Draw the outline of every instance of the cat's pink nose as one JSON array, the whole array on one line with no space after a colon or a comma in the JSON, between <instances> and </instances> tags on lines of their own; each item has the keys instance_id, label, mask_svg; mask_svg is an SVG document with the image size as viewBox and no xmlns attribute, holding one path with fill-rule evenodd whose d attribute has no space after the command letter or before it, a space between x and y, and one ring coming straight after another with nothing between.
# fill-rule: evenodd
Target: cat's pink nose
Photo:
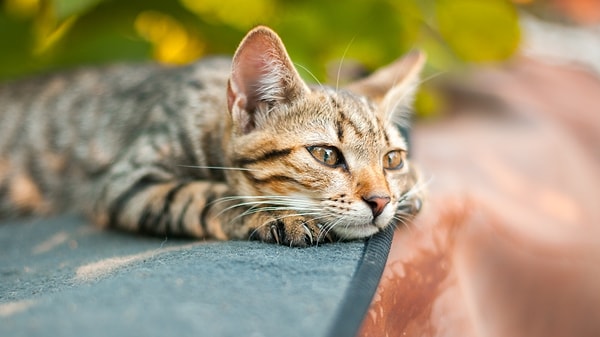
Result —
<instances>
[{"instance_id":1,"label":"cat's pink nose","mask_svg":"<svg viewBox=\"0 0 600 337\"><path fill-rule=\"evenodd\" d=\"M363 199L370 207L372 211L373 215L374 219L375 218L380 215L383 211L385 207L390 201L390 197L386 196L377 195L373 195L366 198L363 197Z\"/></svg>"}]
</instances>

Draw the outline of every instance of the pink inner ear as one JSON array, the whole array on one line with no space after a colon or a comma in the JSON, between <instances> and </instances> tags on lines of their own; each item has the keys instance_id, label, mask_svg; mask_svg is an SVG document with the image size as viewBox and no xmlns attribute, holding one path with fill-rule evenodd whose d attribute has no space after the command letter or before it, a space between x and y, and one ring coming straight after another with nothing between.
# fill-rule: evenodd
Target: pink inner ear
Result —
<instances>
[{"instance_id":1,"label":"pink inner ear","mask_svg":"<svg viewBox=\"0 0 600 337\"><path fill-rule=\"evenodd\" d=\"M283 44L275 32L265 27L258 27L248 33L238 48L233 58L232 71L228 91L228 104L234 123L242 128L242 132L246 133L259 126L255 124L258 120L267 120L269 116L261 116L264 118L257 118L256 114L266 114L267 112L257 108L266 104L276 104L295 99L308 90L291 62Z\"/></svg>"},{"instance_id":2,"label":"pink inner ear","mask_svg":"<svg viewBox=\"0 0 600 337\"><path fill-rule=\"evenodd\" d=\"M233 94L242 95L246 96L246 104L244 108L248 111L252 110L257 106L257 101L272 99L280 96L284 86L286 55L284 47L275 35L269 31L259 29L249 33L238 49L234 57L231 80L233 85Z\"/></svg>"}]
</instances>

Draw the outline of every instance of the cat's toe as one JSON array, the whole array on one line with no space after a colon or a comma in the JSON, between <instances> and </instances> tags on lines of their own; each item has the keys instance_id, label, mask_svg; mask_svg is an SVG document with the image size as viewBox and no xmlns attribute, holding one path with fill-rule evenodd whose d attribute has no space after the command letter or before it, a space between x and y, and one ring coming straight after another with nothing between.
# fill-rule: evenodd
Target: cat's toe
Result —
<instances>
[{"instance_id":1,"label":"cat's toe","mask_svg":"<svg viewBox=\"0 0 600 337\"><path fill-rule=\"evenodd\" d=\"M318 232L316 232L311 223L302 217L287 217L278 221L281 223L281 233L284 237L281 244L289 245L291 247L307 247L316 244L316 240L318 236Z\"/></svg>"},{"instance_id":2,"label":"cat's toe","mask_svg":"<svg viewBox=\"0 0 600 337\"><path fill-rule=\"evenodd\" d=\"M255 240L268 243L283 244L285 235L282 231L281 225L277 221L273 220L272 221L250 231L248 238L250 240Z\"/></svg>"},{"instance_id":3,"label":"cat's toe","mask_svg":"<svg viewBox=\"0 0 600 337\"><path fill-rule=\"evenodd\" d=\"M413 209L415 214L419 212L420 212L421 209L423 204L422 199L418 198L417 197L414 201L413 205Z\"/></svg>"},{"instance_id":4,"label":"cat's toe","mask_svg":"<svg viewBox=\"0 0 600 337\"><path fill-rule=\"evenodd\" d=\"M317 245L320 243L331 243L335 241L334 237L330 230L326 230L323 224L317 223L313 221L303 223L303 227L305 234L305 240L308 245Z\"/></svg>"},{"instance_id":5,"label":"cat's toe","mask_svg":"<svg viewBox=\"0 0 600 337\"><path fill-rule=\"evenodd\" d=\"M414 215L418 214L421 210L423 206L423 199L418 197L413 197L401 203L402 204L398 207L398 211L402 212L407 214Z\"/></svg>"},{"instance_id":6,"label":"cat's toe","mask_svg":"<svg viewBox=\"0 0 600 337\"><path fill-rule=\"evenodd\" d=\"M316 224L315 224L310 220L300 216L287 216L278 220L278 233L281 240L278 243L292 247L305 247L317 244L320 231Z\"/></svg>"},{"instance_id":7,"label":"cat's toe","mask_svg":"<svg viewBox=\"0 0 600 337\"><path fill-rule=\"evenodd\" d=\"M314 230L310 229L306 224L307 223L303 223L302 226L306 235L305 237L305 241L311 246L315 244L319 239L319 237L317 236L313 236L313 234Z\"/></svg>"},{"instance_id":8,"label":"cat's toe","mask_svg":"<svg viewBox=\"0 0 600 337\"><path fill-rule=\"evenodd\" d=\"M265 221L257 228L252 231L248 237L252 240L256 240L290 246L291 247L304 247L316 245L321 242L329 241L333 241L329 233L323 233L322 226L311 219L300 216L288 214L272 214L269 220Z\"/></svg>"}]
</instances>

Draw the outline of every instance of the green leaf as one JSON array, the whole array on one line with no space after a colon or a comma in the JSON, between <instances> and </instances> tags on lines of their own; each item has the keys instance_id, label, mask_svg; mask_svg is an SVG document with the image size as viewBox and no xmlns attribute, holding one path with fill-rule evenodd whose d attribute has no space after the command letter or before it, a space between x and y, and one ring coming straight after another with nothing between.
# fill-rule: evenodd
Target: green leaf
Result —
<instances>
[{"instance_id":1,"label":"green leaf","mask_svg":"<svg viewBox=\"0 0 600 337\"><path fill-rule=\"evenodd\" d=\"M417 93L414 105L415 109L416 116L419 118L430 119L434 118L439 117L443 107L446 103L443 97L437 89L431 88L424 84Z\"/></svg>"},{"instance_id":2,"label":"green leaf","mask_svg":"<svg viewBox=\"0 0 600 337\"><path fill-rule=\"evenodd\" d=\"M505 0L436 0L436 18L439 31L451 49L461 58L466 61L498 61L508 58L515 51L519 44L520 34L516 9L512 4Z\"/></svg>"},{"instance_id":3,"label":"green leaf","mask_svg":"<svg viewBox=\"0 0 600 337\"><path fill-rule=\"evenodd\" d=\"M59 20L62 20L72 15L76 15L84 13L92 8L103 0L53 0L56 18Z\"/></svg>"}]
</instances>

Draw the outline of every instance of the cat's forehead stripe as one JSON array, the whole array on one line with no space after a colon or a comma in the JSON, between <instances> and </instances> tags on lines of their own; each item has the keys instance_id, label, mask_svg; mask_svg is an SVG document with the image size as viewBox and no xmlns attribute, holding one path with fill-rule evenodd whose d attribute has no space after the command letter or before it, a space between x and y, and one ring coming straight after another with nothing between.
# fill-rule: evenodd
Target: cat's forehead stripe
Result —
<instances>
[{"instance_id":1,"label":"cat's forehead stripe","mask_svg":"<svg viewBox=\"0 0 600 337\"><path fill-rule=\"evenodd\" d=\"M337 119L336 122L336 127L338 139L338 141L343 142L344 138L344 132L342 122L340 119Z\"/></svg>"},{"instance_id":2,"label":"cat's forehead stripe","mask_svg":"<svg viewBox=\"0 0 600 337\"><path fill-rule=\"evenodd\" d=\"M355 135L361 139L381 140L386 146L389 145L389 140L385 131L382 131L382 124L372 104L368 104L368 100L361 96L356 96L350 93L339 91L341 92L330 93L329 99L332 105L335 109L339 117L336 123L337 132L339 140L343 142L344 128L350 128Z\"/></svg>"},{"instance_id":3,"label":"cat's forehead stripe","mask_svg":"<svg viewBox=\"0 0 600 337\"><path fill-rule=\"evenodd\" d=\"M352 113L349 110L347 114L347 112L344 108L345 105L339 102L335 95L330 95L329 100L338 117L336 121L336 127L337 131L338 139L341 143L344 139L344 129L351 128L354 134L360 138L364 137L363 131L360 127L360 122L355 121L351 118Z\"/></svg>"},{"instance_id":4,"label":"cat's forehead stripe","mask_svg":"<svg viewBox=\"0 0 600 337\"><path fill-rule=\"evenodd\" d=\"M368 118L360 118L362 114L363 109L355 100L351 99L348 95L344 95L340 93L330 96L330 99L334 108L343 120L348 121L354 124L353 128L360 130L368 121ZM363 133L362 131L358 133Z\"/></svg>"},{"instance_id":5,"label":"cat's forehead stripe","mask_svg":"<svg viewBox=\"0 0 600 337\"><path fill-rule=\"evenodd\" d=\"M322 113L326 115L331 130L326 142L337 140L347 159L352 158L361 162L368 162L378 161L383 152L393 148L403 148L402 143L397 138L392 130L388 130L375 104L363 104L371 101L363 99L351 93L339 95L331 90L320 96Z\"/></svg>"},{"instance_id":6,"label":"cat's forehead stripe","mask_svg":"<svg viewBox=\"0 0 600 337\"><path fill-rule=\"evenodd\" d=\"M388 132L385 127L383 127L382 133L381 131L380 134L383 138L386 147L389 147L390 145L390 140L388 134ZM377 124L382 126L385 126L384 125L381 120L379 116L380 115L376 115Z\"/></svg>"}]
</instances>

